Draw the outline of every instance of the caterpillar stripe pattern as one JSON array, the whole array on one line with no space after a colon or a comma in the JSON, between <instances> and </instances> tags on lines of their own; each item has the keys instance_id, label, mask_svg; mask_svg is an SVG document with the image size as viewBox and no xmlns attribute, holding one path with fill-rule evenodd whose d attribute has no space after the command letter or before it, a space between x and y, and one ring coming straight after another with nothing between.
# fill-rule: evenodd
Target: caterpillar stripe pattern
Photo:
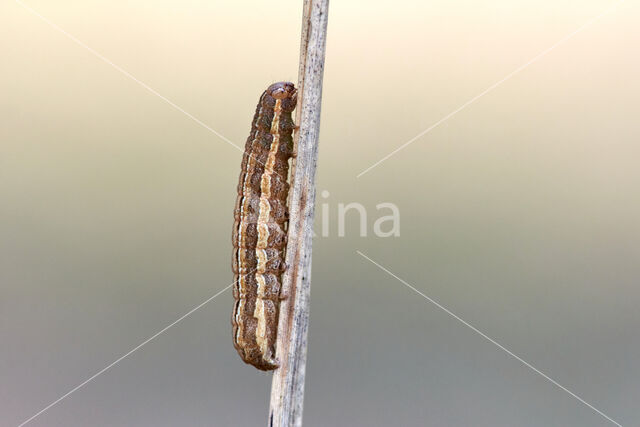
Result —
<instances>
[{"instance_id":1,"label":"caterpillar stripe pattern","mask_svg":"<svg viewBox=\"0 0 640 427\"><path fill-rule=\"evenodd\" d=\"M234 274L233 294L235 302L232 318L234 346L243 360L261 370L273 370L279 366L275 354L275 349L281 292L281 275L285 268L284 253L286 248L288 212L287 206L289 161L293 152L293 141L292 134L295 126L291 114L296 105L296 90L293 84L288 82L279 82L269 86L261 96L256 109L242 159L234 216L232 269Z\"/></svg>"}]
</instances>

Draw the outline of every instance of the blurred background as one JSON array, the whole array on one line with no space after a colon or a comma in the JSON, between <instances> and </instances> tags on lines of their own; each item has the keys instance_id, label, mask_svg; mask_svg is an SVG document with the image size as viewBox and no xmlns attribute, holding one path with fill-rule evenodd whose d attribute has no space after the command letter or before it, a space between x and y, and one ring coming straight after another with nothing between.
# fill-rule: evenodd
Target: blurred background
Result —
<instances>
[{"instance_id":1,"label":"blurred background","mask_svg":"<svg viewBox=\"0 0 640 427\"><path fill-rule=\"evenodd\" d=\"M321 203L327 205L328 237L315 237L304 420L307 426L423 425L438 426L604 426L613 424L357 254L358 249L624 426L640 424L640 316L640 167L640 78L640 7L636 1L621 4L381 164L357 178L362 171L602 13L618 1L333 1L330 7L318 177L318 191L317 229L322 221ZM232 215L241 152L48 24L16 1L0 3L0 425L15 427L232 282L230 267ZM27 6L237 145L243 146L259 94L273 81L297 80L301 2L131 1L24 1ZM31 426L250 426L266 424L271 377L242 363L231 345L232 294L228 290L27 424ZM395 203L400 211L400 236L381 238L371 232L382 202ZM368 237L360 237L356 211L348 213L345 238L337 235L338 204L357 202L366 207Z\"/></svg>"}]
</instances>

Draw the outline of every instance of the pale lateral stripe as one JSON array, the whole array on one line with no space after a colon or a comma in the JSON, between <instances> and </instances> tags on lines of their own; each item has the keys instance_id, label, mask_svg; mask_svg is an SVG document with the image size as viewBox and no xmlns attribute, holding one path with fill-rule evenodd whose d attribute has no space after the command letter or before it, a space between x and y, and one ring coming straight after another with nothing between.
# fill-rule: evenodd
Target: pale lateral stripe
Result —
<instances>
[{"instance_id":1,"label":"pale lateral stripe","mask_svg":"<svg viewBox=\"0 0 640 427\"><path fill-rule=\"evenodd\" d=\"M266 281L264 275L265 274L256 274L257 290L257 300L261 300L261 298L259 297L266 287ZM256 305L256 307L256 313L258 310ZM260 324L257 326L260 327Z\"/></svg>"},{"instance_id":2,"label":"pale lateral stripe","mask_svg":"<svg viewBox=\"0 0 640 427\"><path fill-rule=\"evenodd\" d=\"M282 110L282 100L277 99L274 108L274 114L271 125L270 132L273 138L267 160L265 164L265 169L261 179L261 189L260 206L257 229L258 233L258 240L256 248L256 258L259 259L261 253L267 246L269 235L269 230L267 224L270 212L270 205L269 201L271 186L271 181L270 176L273 172L277 153L279 148L280 136L279 123ZM272 362L270 355L268 355L268 341L266 337L266 321L264 301L260 298L256 298L256 306L254 312L254 317L259 321L256 330L256 342L260 349L261 354L264 360L268 362ZM263 274L256 274L256 279L258 286L257 295L263 293L266 286L265 280Z\"/></svg>"},{"instance_id":3,"label":"pale lateral stripe","mask_svg":"<svg viewBox=\"0 0 640 427\"><path fill-rule=\"evenodd\" d=\"M237 282L238 296L246 295L246 275L251 273L240 274L240 266L244 265L241 255L242 251L241 247L244 247L244 236L242 231L245 221L244 214L245 208L245 204L248 200L247 193L247 185L248 179L255 168L255 158L253 154L253 148L259 133L259 124L263 116L264 111L263 100L266 95L266 90L259 99L259 108L258 115L256 119L256 127L249 149L249 154L247 164L247 170L244 175L242 188L240 208L240 219L238 227L238 252L237 256L239 275ZM239 344L239 340L245 326L242 320L244 309L244 301L241 301L237 306L237 311L235 314L235 318L237 326L237 330L235 338L236 344Z\"/></svg>"},{"instance_id":4,"label":"pale lateral stripe","mask_svg":"<svg viewBox=\"0 0 640 427\"><path fill-rule=\"evenodd\" d=\"M259 312L260 316L258 319L258 324L256 330L256 343L258 344L260 351L261 356L262 354L262 359L270 363L272 362L269 354L268 342L266 338L266 326L265 311L264 300L260 298L257 298L255 312ZM264 279L261 275L262 280L264 281Z\"/></svg>"},{"instance_id":5,"label":"pale lateral stripe","mask_svg":"<svg viewBox=\"0 0 640 427\"><path fill-rule=\"evenodd\" d=\"M242 330L244 326L242 319L241 313L244 311L244 303L245 303L244 299L240 299L238 305L237 303L235 318L237 327L235 339L237 344L239 343L239 339L242 332Z\"/></svg>"},{"instance_id":6,"label":"pale lateral stripe","mask_svg":"<svg viewBox=\"0 0 640 427\"><path fill-rule=\"evenodd\" d=\"M265 249L267 246L269 234L269 229L267 224L271 209L270 203L268 199L261 197L259 204L259 213L257 226L258 236L256 247L256 249Z\"/></svg>"},{"instance_id":7,"label":"pale lateral stripe","mask_svg":"<svg viewBox=\"0 0 640 427\"><path fill-rule=\"evenodd\" d=\"M242 230L244 222L244 216L245 204L248 200L247 195L247 185L248 179L255 168L256 159L254 158L253 147L256 141L259 131L259 127L258 125L262 118L263 114L263 100L266 94L266 90L260 98L259 103L260 107L256 121L256 128L249 149L249 155L247 165L247 170L243 177L243 183L241 197L242 197L240 205L240 219L238 233L238 243L239 247L243 247L243 241L244 237L242 233ZM240 266L240 253L238 252L238 262Z\"/></svg>"},{"instance_id":8,"label":"pale lateral stripe","mask_svg":"<svg viewBox=\"0 0 640 427\"><path fill-rule=\"evenodd\" d=\"M263 274L266 272L267 258L267 253L265 249L256 249L257 262L256 273L259 274Z\"/></svg>"}]
</instances>

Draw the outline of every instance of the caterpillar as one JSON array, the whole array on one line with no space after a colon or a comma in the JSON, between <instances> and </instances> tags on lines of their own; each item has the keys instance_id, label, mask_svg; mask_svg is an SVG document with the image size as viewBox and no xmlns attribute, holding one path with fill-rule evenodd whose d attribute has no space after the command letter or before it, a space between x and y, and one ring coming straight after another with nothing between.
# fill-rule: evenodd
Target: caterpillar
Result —
<instances>
[{"instance_id":1,"label":"caterpillar","mask_svg":"<svg viewBox=\"0 0 640 427\"><path fill-rule=\"evenodd\" d=\"M232 270L234 275L233 295L235 302L231 321L232 325L234 346L243 361L261 370L272 370L278 367L275 350L281 292L281 275L285 269L284 256L286 250L288 213L287 200L289 189L288 177L289 161L293 153L293 131L295 127L291 114L296 105L297 90L291 82L278 82L269 86L260 97L253 119L241 163L241 171L237 189L238 193L234 213Z\"/></svg>"}]
</instances>

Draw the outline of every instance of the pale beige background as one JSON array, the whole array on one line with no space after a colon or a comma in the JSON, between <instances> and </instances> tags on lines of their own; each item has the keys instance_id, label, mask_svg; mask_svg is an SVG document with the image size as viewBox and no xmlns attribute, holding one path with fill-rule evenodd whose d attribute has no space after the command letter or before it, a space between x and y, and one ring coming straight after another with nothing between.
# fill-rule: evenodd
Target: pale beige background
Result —
<instances>
[{"instance_id":1,"label":"pale beige background","mask_svg":"<svg viewBox=\"0 0 640 427\"><path fill-rule=\"evenodd\" d=\"M640 301L640 121L640 6L629 0L360 179L358 173L614 4L610 1L335 1L330 7L318 187L329 192L331 237L315 239L311 321L305 414L306 426L422 425L439 426L603 426L612 424L356 254L359 249L625 426L640 425L639 307ZM230 283L230 237L240 152L13 1L0 3L0 425L14 427ZM297 78L300 2L138 1L26 1L29 6L235 143L243 145L258 94L272 81ZM241 364L231 345L230 331L231 293L226 292L34 420L31 426L264 426L271 377ZM345 238L337 238L337 204L360 201L375 219L377 202L396 202L402 213L400 238L359 237L353 220Z\"/></svg>"}]
</instances>

